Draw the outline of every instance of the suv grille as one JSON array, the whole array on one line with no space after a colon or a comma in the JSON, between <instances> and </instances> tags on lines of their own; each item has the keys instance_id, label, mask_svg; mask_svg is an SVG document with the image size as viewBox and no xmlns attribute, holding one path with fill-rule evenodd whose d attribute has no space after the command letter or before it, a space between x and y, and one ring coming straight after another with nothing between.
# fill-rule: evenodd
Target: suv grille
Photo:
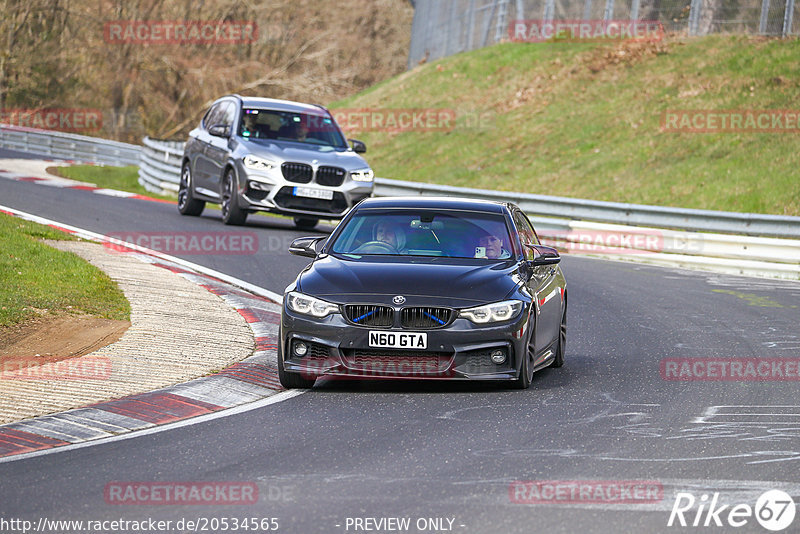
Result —
<instances>
[{"instance_id":1,"label":"suv grille","mask_svg":"<svg viewBox=\"0 0 800 534\"><path fill-rule=\"evenodd\" d=\"M312 166L304 163L297 163L285 162L281 167L284 178L288 181L298 183L307 183L311 182L313 174Z\"/></svg>"},{"instance_id":2,"label":"suv grille","mask_svg":"<svg viewBox=\"0 0 800 534\"><path fill-rule=\"evenodd\" d=\"M453 316L453 310L448 308L430 307L411 307L409 308L404 308L401 313L401 324L404 328L419 329L429 329L442 327L448 324Z\"/></svg>"},{"instance_id":3,"label":"suv grille","mask_svg":"<svg viewBox=\"0 0 800 534\"><path fill-rule=\"evenodd\" d=\"M390 307L371 305L348 305L344 307L347 319L356 324L365 326L382 327L392 326L394 322L394 310Z\"/></svg>"},{"instance_id":4,"label":"suv grille","mask_svg":"<svg viewBox=\"0 0 800 534\"><path fill-rule=\"evenodd\" d=\"M345 177L345 173L344 169L337 167L322 166L317 169L316 182L321 185L335 187L340 186L343 182Z\"/></svg>"}]
</instances>

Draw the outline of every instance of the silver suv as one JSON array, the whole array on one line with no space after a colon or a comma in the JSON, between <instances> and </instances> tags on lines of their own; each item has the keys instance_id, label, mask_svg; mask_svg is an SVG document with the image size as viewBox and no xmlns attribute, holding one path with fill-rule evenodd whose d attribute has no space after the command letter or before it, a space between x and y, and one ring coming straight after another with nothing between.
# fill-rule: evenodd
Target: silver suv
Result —
<instances>
[{"instance_id":1,"label":"silver suv","mask_svg":"<svg viewBox=\"0 0 800 534\"><path fill-rule=\"evenodd\" d=\"M220 204L224 224L242 225L250 212L264 211L293 216L296 226L305 229L313 228L320 219L341 219L358 201L370 196L373 190L373 171L360 155L366 151L366 145L358 140L347 140L329 111L321 106L280 100L230 95L218 99L205 114L199 126L190 132L184 151L177 207L182 215L200 215L207 201Z\"/></svg>"}]
</instances>

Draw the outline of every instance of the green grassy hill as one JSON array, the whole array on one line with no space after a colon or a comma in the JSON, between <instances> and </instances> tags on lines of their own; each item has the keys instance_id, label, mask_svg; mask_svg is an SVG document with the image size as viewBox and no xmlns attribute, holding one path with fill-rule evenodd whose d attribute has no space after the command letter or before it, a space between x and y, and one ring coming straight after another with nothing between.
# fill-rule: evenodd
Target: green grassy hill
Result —
<instances>
[{"instance_id":1,"label":"green grassy hill","mask_svg":"<svg viewBox=\"0 0 800 534\"><path fill-rule=\"evenodd\" d=\"M378 176L404 180L615 201L720 210L800 215L800 133L675 133L661 131L662 114L667 110L800 109L800 41L738 36L715 36L693 39L669 39L661 43L573 44L563 43L524 44L506 43L422 65L330 107L335 108L443 108L456 110L456 127L449 132L347 132L368 142L368 158Z\"/></svg>"}]
</instances>

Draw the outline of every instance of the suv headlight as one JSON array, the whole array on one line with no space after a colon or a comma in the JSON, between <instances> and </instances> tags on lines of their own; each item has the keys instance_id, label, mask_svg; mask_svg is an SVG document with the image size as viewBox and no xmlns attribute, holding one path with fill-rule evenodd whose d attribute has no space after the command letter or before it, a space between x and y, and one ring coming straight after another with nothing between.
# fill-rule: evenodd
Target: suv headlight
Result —
<instances>
[{"instance_id":1,"label":"suv headlight","mask_svg":"<svg viewBox=\"0 0 800 534\"><path fill-rule=\"evenodd\" d=\"M256 170L267 171L275 168L278 166L275 162L252 155L248 155L243 158L243 162L245 167Z\"/></svg>"},{"instance_id":2,"label":"suv headlight","mask_svg":"<svg viewBox=\"0 0 800 534\"><path fill-rule=\"evenodd\" d=\"M329 302L297 292L289 292L286 298L287 307L296 312L304 315L308 315L319 318L323 318L332 313L336 313L340 310L338 306Z\"/></svg>"},{"instance_id":3,"label":"suv headlight","mask_svg":"<svg viewBox=\"0 0 800 534\"><path fill-rule=\"evenodd\" d=\"M374 176L374 172L369 168L350 171L350 175L352 180L362 182L373 182Z\"/></svg>"},{"instance_id":4,"label":"suv headlight","mask_svg":"<svg viewBox=\"0 0 800 534\"><path fill-rule=\"evenodd\" d=\"M525 304L521 301L515 300L509 300L466 309L460 310L459 315L466 318L472 322L478 324L484 324L494 322L501 322L510 320L517 316Z\"/></svg>"}]
</instances>

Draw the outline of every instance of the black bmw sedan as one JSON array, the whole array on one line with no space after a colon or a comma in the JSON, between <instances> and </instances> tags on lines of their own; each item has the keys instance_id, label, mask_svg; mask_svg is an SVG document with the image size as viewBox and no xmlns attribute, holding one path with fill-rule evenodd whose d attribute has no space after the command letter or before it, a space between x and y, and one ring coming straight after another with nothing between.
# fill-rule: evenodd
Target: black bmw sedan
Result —
<instances>
[{"instance_id":1,"label":"black bmw sedan","mask_svg":"<svg viewBox=\"0 0 800 534\"><path fill-rule=\"evenodd\" d=\"M557 250L542 245L526 215L514 204L463 199L423 197L397 198L364 199L344 218L329 237L301 238L294 241L289 252L314 259L285 291L278 346L278 367L281 384L287 388L309 388L321 376L367 378L496 380L511 383L520 388L528 388L534 372L548 366L563 366L566 338L567 290Z\"/></svg>"}]
</instances>

